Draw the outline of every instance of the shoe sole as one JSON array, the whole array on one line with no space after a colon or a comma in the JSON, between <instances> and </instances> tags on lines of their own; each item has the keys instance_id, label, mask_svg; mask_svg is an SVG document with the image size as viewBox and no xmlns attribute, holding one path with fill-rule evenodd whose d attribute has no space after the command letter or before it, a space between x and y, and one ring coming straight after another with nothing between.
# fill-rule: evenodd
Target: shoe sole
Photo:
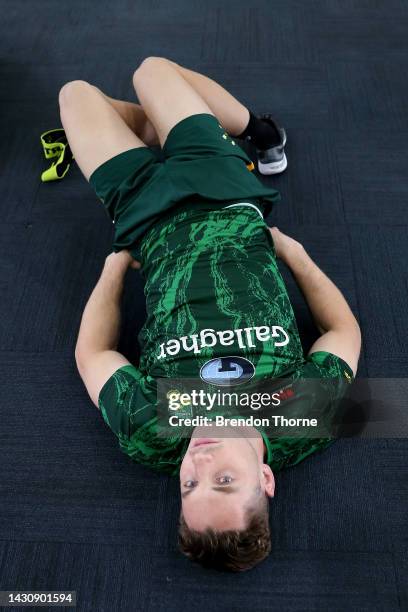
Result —
<instances>
[{"instance_id":1,"label":"shoe sole","mask_svg":"<svg viewBox=\"0 0 408 612\"><path fill-rule=\"evenodd\" d=\"M283 157L279 162L263 163L258 160L258 169L261 174L266 175L271 175L280 173L284 171L287 167L287 158L284 152Z\"/></svg>"}]
</instances>

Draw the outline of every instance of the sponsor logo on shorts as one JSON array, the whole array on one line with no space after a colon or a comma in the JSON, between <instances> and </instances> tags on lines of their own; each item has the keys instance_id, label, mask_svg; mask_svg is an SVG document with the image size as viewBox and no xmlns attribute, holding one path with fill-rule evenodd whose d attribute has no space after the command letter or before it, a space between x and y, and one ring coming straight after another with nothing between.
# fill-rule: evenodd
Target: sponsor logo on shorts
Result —
<instances>
[{"instance_id":1,"label":"sponsor logo on shorts","mask_svg":"<svg viewBox=\"0 0 408 612\"><path fill-rule=\"evenodd\" d=\"M203 381L211 384L215 384L219 386L234 386L248 381L255 375L255 368L252 362L247 359L240 356L225 356L214 358L205 363L200 370L200 377Z\"/></svg>"}]
</instances>

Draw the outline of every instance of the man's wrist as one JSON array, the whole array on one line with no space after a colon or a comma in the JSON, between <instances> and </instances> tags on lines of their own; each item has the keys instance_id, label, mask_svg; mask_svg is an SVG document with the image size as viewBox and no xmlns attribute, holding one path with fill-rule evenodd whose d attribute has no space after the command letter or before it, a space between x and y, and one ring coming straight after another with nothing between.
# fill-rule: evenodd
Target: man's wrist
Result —
<instances>
[{"instance_id":1,"label":"man's wrist","mask_svg":"<svg viewBox=\"0 0 408 612\"><path fill-rule=\"evenodd\" d=\"M290 255L287 264L298 283L302 284L311 282L316 279L317 275L322 275L322 272L308 254L304 248L300 245L299 248L294 249Z\"/></svg>"},{"instance_id":2,"label":"man's wrist","mask_svg":"<svg viewBox=\"0 0 408 612\"><path fill-rule=\"evenodd\" d=\"M282 258L284 262L289 268L293 269L302 266L306 265L310 258L306 251L301 243L296 242L289 247L285 252Z\"/></svg>"}]
</instances>

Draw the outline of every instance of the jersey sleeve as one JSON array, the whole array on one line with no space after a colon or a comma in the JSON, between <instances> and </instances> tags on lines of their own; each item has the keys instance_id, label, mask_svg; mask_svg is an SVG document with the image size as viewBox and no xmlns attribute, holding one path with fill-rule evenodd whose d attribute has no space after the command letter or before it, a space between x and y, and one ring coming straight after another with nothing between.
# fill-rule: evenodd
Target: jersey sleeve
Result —
<instances>
[{"instance_id":1,"label":"jersey sleeve","mask_svg":"<svg viewBox=\"0 0 408 612\"><path fill-rule=\"evenodd\" d=\"M353 369L341 358L334 354L326 351L316 351L307 356L306 362L311 362L321 369L323 374L325 373L329 376L336 376L345 377L347 380L354 379Z\"/></svg>"},{"instance_id":2,"label":"jersey sleeve","mask_svg":"<svg viewBox=\"0 0 408 612\"><path fill-rule=\"evenodd\" d=\"M99 394L98 403L102 415L105 422L120 441L124 442L128 440L132 432L131 415L134 410L136 401L136 397L142 375L139 369L132 365L125 365L116 370L104 384Z\"/></svg>"},{"instance_id":3,"label":"jersey sleeve","mask_svg":"<svg viewBox=\"0 0 408 612\"><path fill-rule=\"evenodd\" d=\"M306 356L304 365L298 373L299 378L307 381L305 386L314 390L314 400L311 404L311 416L316 418L322 427L322 431L328 431L328 437L320 439L319 446L324 447L331 441L341 418L342 410L341 400L346 393L354 378L353 371L345 361L333 353L322 351L317 351Z\"/></svg>"},{"instance_id":4,"label":"jersey sleeve","mask_svg":"<svg viewBox=\"0 0 408 612\"><path fill-rule=\"evenodd\" d=\"M331 379L334 389L339 395L346 391L347 387L354 379L354 374L352 369L343 359L332 353L325 351L317 351L308 355L302 372L302 377L318 377L322 379Z\"/></svg>"},{"instance_id":5,"label":"jersey sleeve","mask_svg":"<svg viewBox=\"0 0 408 612\"><path fill-rule=\"evenodd\" d=\"M332 353L325 351L317 351L306 356L304 364L297 373L297 377L310 381L317 378L317 387L320 400L317 404L317 416L326 421L329 425L338 420L339 412L339 402L348 390L349 385L353 382L354 378L353 370L343 359Z\"/></svg>"},{"instance_id":6,"label":"jersey sleeve","mask_svg":"<svg viewBox=\"0 0 408 612\"><path fill-rule=\"evenodd\" d=\"M342 359L334 354L324 351L317 351L305 357L304 363L298 368L294 374L298 384L297 391L304 391L311 400L304 408L299 403L299 412L290 416L315 418L323 427L319 427L319 433L314 437L312 429L305 431L306 436L292 437L280 437L266 441L268 463L277 471L283 468L295 465L311 454L326 448L336 439L334 433L342 412L340 401L347 391L354 378L353 372L349 365ZM294 400L295 412L297 404Z\"/></svg>"}]
</instances>

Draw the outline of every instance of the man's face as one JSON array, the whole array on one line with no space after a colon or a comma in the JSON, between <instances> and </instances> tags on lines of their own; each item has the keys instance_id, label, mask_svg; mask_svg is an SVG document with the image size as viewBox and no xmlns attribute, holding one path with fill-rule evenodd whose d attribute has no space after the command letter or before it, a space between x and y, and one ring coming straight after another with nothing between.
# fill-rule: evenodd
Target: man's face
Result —
<instances>
[{"instance_id":1,"label":"man's face","mask_svg":"<svg viewBox=\"0 0 408 612\"><path fill-rule=\"evenodd\" d=\"M262 463L262 439L240 435L239 428L223 428L210 426L195 428L188 448L180 468L180 484L184 519L190 528L201 531L209 527L220 531L232 529L241 530L245 528L246 507L259 495L273 496L274 488L274 480L270 467Z\"/></svg>"}]
</instances>

